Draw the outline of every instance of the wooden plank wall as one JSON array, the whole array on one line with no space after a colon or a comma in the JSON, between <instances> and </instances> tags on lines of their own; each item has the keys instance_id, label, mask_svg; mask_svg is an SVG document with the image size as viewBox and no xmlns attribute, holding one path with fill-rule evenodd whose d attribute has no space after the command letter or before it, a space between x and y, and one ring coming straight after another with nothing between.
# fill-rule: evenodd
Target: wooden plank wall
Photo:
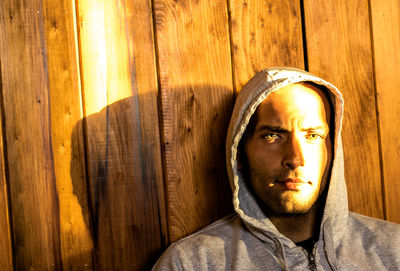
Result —
<instances>
[{"instance_id":1,"label":"wooden plank wall","mask_svg":"<svg viewBox=\"0 0 400 271\"><path fill-rule=\"evenodd\" d=\"M221 135L226 133L233 96L227 5L226 1L175 1L155 0L155 10L161 104L161 114L164 142L165 187L167 199L168 227L169 240L173 242L218 218L223 214L229 214L230 195L226 172L222 170L224 163L224 139Z\"/></svg>"},{"instance_id":2,"label":"wooden plank wall","mask_svg":"<svg viewBox=\"0 0 400 271\"><path fill-rule=\"evenodd\" d=\"M395 64L400 62L400 2L391 0L387 1L378 1L374 0L370 2L372 29L372 33L374 44L373 52L374 56L375 72L375 82L377 98L377 109L379 120L378 126L380 133L380 143L382 155L381 157L384 203L386 207L386 216L388 220L400 223L400 214L399 210L400 202L400 185L395 181L398 175L400 170L398 158L400 157L400 138L397 136L400 132L400 108L399 104L400 98L400 93L398 90L400 87L399 66Z\"/></svg>"},{"instance_id":3,"label":"wooden plank wall","mask_svg":"<svg viewBox=\"0 0 400 271\"><path fill-rule=\"evenodd\" d=\"M400 5L398 1L358 0L354 1L334 0L251 0L243 1L137 0L122 1L108 0L30 0L0 1L0 270L149 270L157 258L168 245L231 212L231 195L225 169L224 146L226 130L236 93L255 72L265 67L288 66L306 69L332 82L342 90L345 100L345 119L343 133L350 210L400 223L400 185L396 180L400 173L399 105L400 71Z\"/></svg>"}]
</instances>

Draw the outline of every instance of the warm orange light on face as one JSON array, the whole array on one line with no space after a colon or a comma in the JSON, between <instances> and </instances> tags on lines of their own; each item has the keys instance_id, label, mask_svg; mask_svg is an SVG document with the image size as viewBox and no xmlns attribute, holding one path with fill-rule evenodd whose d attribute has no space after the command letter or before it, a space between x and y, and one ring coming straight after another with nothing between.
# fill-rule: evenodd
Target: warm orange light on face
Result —
<instances>
[{"instance_id":1,"label":"warm orange light on face","mask_svg":"<svg viewBox=\"0 0 400 271\"><path fill-rule=\"evenodd\" d=\"M118 2L112 1L90 0L78 1L81 50L82 76L83 88L85 99L85 103L86 115L90 115L119 100L129 97L133 95L132 86L132 81L130 67L133 60L129 50L131 46L127 37L125 15L120 13L124 11L116 6Z\"/></svg>"},{"instance_id":2,"label":"warm orange light on face","mask_svg":"<svg viewBox=\"0 0 400 271\"><path fill-rule=\"evenodd\" d=\"M321 92L300 84L293 84L282 88L268 96L264 102L260 104L256 111L256 124L254 130L246 139L244 146L247 165L248 177L255 193L274 213L305 213L312 207L323 190L327 181L331 158L331 144L329 134L329 104Z\"/></svg>"}]
</instances>

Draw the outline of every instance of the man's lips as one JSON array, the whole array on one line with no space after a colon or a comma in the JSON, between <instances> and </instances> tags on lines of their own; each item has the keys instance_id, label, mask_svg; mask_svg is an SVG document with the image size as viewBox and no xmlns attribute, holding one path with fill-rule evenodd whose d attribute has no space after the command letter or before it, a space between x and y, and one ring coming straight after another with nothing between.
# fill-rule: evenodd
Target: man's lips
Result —
<instances>
[{"instance_id":1,"label":"man's lips","mask_svg":"<svg viewBox=\"0 0 400 271\"><path fill-rule=\"evenodd\" d=\"M277 183L283 187L288 190L298 191L304 184L313 184L309 181L307 181L301 178L284 178L286 179L278 180L277 179Z\"/></svg>"}]
</instances>

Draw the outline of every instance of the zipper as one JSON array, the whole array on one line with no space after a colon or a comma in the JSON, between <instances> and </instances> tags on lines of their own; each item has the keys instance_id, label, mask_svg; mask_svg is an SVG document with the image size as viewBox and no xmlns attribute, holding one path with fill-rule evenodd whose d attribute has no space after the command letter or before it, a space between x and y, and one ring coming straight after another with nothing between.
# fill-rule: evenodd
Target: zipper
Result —
<instances>
[{"instance_id":1,"label":"zipper","mask_svg":"<svg viewBox=\"0 0 400 271\"><path fill-rule=\"evenodd\" d=\"M313 253L311 253L308 255L309 265L311 271L315 271L317 270L316 267L315 261L314 250Z\"/></svg>"},{"instance_id":2,"label":"zipper","mask_svg":"<svg viewBox=\"0 0 400 271\"><path fill-rule=\"evenodd\" d=\"M303 247L302 250L307 257L308 259L309 270L313 271L317 271L315 260L316 246L315 244L311 253L310 253L306 250Z\"/></svg>"},{"instance_id":3,"label":"zipper","mask_svg":"<svg viewBox=\"0 0 400 271\"><path fill-rule=\"evenodd\" d=\"M317 270L316 267L315 259L316 249L316 245L315 243L312 251L312 252L308 254L309 266L311 271L315 271Z\"/></svg>"}]
</instances>

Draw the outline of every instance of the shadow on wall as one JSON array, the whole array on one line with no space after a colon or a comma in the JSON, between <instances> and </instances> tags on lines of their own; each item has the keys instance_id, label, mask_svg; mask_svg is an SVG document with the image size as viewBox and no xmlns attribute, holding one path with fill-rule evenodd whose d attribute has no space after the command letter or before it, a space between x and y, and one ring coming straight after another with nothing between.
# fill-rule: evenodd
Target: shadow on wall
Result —
<instances>
[{"instance_id":1,"label":"shadow on wall","mask_svg":"<svg viewBox=\"0 0 400 271\"><path fill-rule=\"evenodd\" d=\"M87 227L91 229L94 243L94 270L149 270L165 248L165 237L162 228L162 207L159 202L162 196L180 198L180 195L167 195L162 189L162 169L159 136L158 116L154 115L155 109L139 103L155 97L145 97L147 94L140 94L116 102L108 106L101 111L85 118L76 124L72 137L72 151L71 174L74 193L77 197L81 206ZM219 202L218 208L209 205L209 217L216 219L225 215L231 211L231 194L225 166L225 138L232 107L232 91L219 86L202 85L188 89L187 87L170 90L170 105L163 101L164 114L169 110L173 112L172 119L165 118L163 124L172 139L173 163L192 163L204 180L210 202ZM211 89L215 93L215 89L221 90L221 96L216 99L218 103L211 108L209 101L197 99L198 95L212 99ZM87 173L84 173L83 158L86 152ZM84 124L86 128L87 139L84 140L82 130ZM179 167L175 167L179 181L186 181L180 178ZM197 155L197 159L186 160ZM207 156L198 159L200 155ZM167 125L167 121L174 122ZM203 198L204 203L209 200ZM176 157L180 154L185 157Z\"/></svg>"}]
</instances>

